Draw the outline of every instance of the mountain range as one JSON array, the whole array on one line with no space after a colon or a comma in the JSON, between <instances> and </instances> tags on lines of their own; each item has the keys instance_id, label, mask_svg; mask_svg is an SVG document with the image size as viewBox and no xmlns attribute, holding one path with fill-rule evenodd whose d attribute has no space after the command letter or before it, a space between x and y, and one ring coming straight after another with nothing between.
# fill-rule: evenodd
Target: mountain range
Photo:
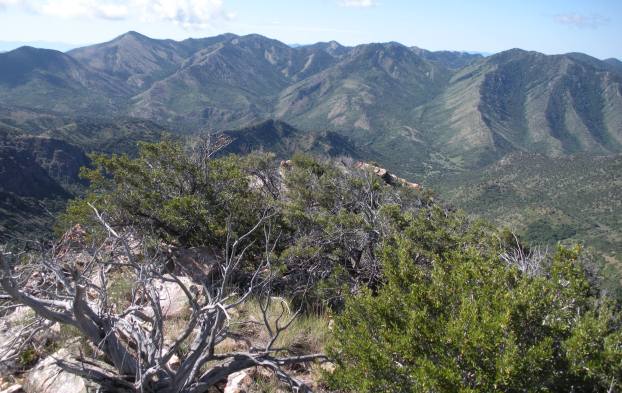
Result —
<instances>
[{"instance_id":1,"label":"mountain range","mask_svg":"<svg viewBox=\"0 0 622 393\"><path fill-rule=\"evenodd\" d=\"M578 53L550 55L513 49L486 57L462 52L433 52L392 42L368 44L350 47L331 42L295 47L258 35L239 36L232 34L180 41L152 39L135 32L129 32L109 42L63 52L23 47L0 55L0 98L5 111L33 111L46 116L105 118L121 116L153 121L174 132L229 129L247 126L268 119L280 119L302 130L333 131L351 138L359 145L369 145L393 167L411 168L412 175L418 174L413 168L470 168L489 163L512 151L526 151L554 156L583 152L613 153L622 150L622 62L612 59L603 61ZM0 119L19 127L20 116L10 113Z\"/></svg>"},{"instance_id":2,"label":"mountain range","mask_svg":"<svg viewBox=\"0 0 622 393\"><path fill-rule=\"evenodd\" d=\"M579 53L549 55L515 48L488 56L463 52L431 51L394 42L344 46L334 41L294 47L264 36L229 34L181 41L153 39L130 31L110 41L65 52L24 47L0 54L0 128L3 142L0 153L0 222L8 223L4 231L16 230L25 210L41 215L40 198L58 206L82 187L75 168L88 162L85 154L92 151L135 154L137 140L158 140L165 135L179 137L206 131L221 133L229 142L226 152L243 153L258 148L273 151L285 159L299 149L325 155L343 155L374 161L405 178L439 189L456 205L468 211L506 222L513 197L520 194L534 214L508 220L523 229L538 222L541 212L563 211L562 218L548 222L550 228L572 227L572 231L554 230L576 240L596 239L596 228L612 228L615 234L602 249L609 252L622 232L602 212L621 217L622 207L612 204L611 212L603 207L604 201L593 194L588 204L595 212L589 225L555 202L576 200L577 189L593 165L606 172L591 179L610 195L615 195L616 170L622 148L622 62L616 59L601 60ZM545 184L554 184L555 195L537 199ZM514 173L523 174L532 186L521 188ZM555 171L542 168L557 168L566 175L556 176ZM548 208L532 208L537 201ZM511 187L514 193L502 194Z\"/></svg>"}]
</instances>

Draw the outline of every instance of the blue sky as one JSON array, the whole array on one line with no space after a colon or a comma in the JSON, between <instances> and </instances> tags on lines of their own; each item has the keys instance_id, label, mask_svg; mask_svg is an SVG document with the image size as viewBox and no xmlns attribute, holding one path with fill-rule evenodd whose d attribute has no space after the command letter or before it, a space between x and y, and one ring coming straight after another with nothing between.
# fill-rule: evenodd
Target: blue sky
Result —
<instances>
[{"instance_id":1,"label":"blue sky","mask_svg":"<svg viewBox=\"0 0 622 393\"><path fill-rule=\"evenodd\" d=\"M59 46L42 42L82 45L106 41L129 30L135 30L152 37L180 39L209 36L227 32L239 34L259 33L289 43L305 44L320 41L336 40L347 45L371 42L395 41L432 50L460 50L494 52L516 47L548 53L583 52L600 58L613 57L622 58L622 0L528 0L516 1L494 0L425 0L127 0L0 0L0 41L9 42L5 47L24 42L35 42L40 46Z\"/></svg>"}]
</instances>

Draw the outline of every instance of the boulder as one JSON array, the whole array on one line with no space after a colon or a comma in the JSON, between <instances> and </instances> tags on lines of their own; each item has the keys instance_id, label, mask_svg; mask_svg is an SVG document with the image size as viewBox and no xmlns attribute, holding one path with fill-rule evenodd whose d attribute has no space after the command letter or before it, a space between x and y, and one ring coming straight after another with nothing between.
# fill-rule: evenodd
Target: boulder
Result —
<instances>
[{"instance_id":1,"label":"boulder","mask_svg":"<svg viewBox=\"0 0 622 393\"><path fill-rule=\"evenodd\" d=\"M180 358L176 355L173 355L167 364L171 369L176 370L181 366L181 362Z\"/></svg>"},{"instance_id":2,"label":"boulder","mask_svg":"<svg viewBox=\"0 0 622 393\"><path fill-rule=\"evenodd\" d=\"M169 248L169 254L171 265L169 265L171 271L178 275L187 275L196 282L210 282L215 279L219 278L220 271L219 266L220 257L210 248L206 247L191 247L189 248Z\"/></svg>"},{"instance_id":3,"label":"boulder","mask_svg":"<svg viewBox=\"0 0 622 393\"><path fill-rule=\"evenodd\" d=\"M421 186L419 184L410 182L393 174L389 173L386 169L370 164L363 162L357 162L355 165L356 168L370 171L380 178L388 185L396 186L398 185L409 188L414 189L421 189Z\"/></svg>"},{"instance_id":4,"label":"boulder","mask_svg":"<svg viewBox=\"0 0 622 393\"><path fill-rule=\"evenodd\" d=\"M159 293L160 306L162 310L163 317L167 319L182 317L188 313L190 306L188 298L180 286L175 282L159 280L154 284ZM189 277L177 277L190 291L196 290L196 286ZM146 311L148 314L151 310L147 309Z\"/></svg>"},{"instance_id":5,"label":"boulder","mask_svg":"<svg viewBox=\"0 0 622 393\"><path fill-rule=\"evenodd\" d=\"M321 363L320 368L324 371L332 374L335 371L336 367L335 363L329 362L328 361L326 362Z\"/></svg>"},{"instance_id":6,"label":"boulder","mask_svg":"<svg viewBox=\"0 0 622 393\"><path fill-rule=\"evenodd\" d=\"M91 393L97 391L97 386L81 377L63 370L57 363L60 360L69 359L71 356L69 349L64 348L43 359L33 368L27 373L24 382L23 388L26 393Z\"/></svg>"}]
</instances>

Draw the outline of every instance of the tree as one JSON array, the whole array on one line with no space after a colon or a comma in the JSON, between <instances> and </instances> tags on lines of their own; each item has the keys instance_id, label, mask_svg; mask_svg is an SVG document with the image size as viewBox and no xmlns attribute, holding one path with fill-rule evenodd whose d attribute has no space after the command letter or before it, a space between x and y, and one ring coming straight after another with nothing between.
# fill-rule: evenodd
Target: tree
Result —
<instances>
[{"instance_id":1,"label":"tree","mask_svg":"<svg viewBox=\"0 0 622 393\"><path fill-rule=\"evenodd\" d=\"M269 209L262 211L256 223L242 235L229 230L225 237L223 256L212 265L213 274L192 286L178 273L184 266L168 267L162 244L152 242L137 229L127 226L120 233L109 224L104 214L91 205L95 218L104 229L106 235L101 242L90 247L83 244L76 253L72 248L72 236L66 236L51 253L21 265L9 254L0 256L2 267L0 286L12 301L30 307L40 319L73 328L92 344L92 354L83 354L74 360L59 360L60 367L99 383L105 390L117 392L173 392L196 393L205 392L231 374L255 366L268 368L296 391L308 391L307 385L285 373L283 366L324 358L322 354L290 355L287 348L277 348L275 344L279 336L299 314L283 312L273 321L268 314L269 303L273 301L272 288L274 278L271 261L276 239L271 231L273 212ZM230 335L229 322L231 313L252 296L258 297L262 303L263 321L269 337L262 347L253 347L246 351L217 351L217 345ZM159 287L164 284L174 286L183 292L189 308L189 315L173 341L164 338L173 322L166 319L160 297ZM117 271L134 285L125 302L115 301L111 285ZM248 264L248 252L258 234L263 239L261 260ZM253 266L244 291L234 284L232 279L249 265Z\"/></svg>"},{"instance_id":2,"label":"tree","mask_svg":"<svg viewBox=\"0 0 622 393\"><path fill-rule=\"evenodd\" d=\"M535 263L517 260L516 256L529 257L525 252L508 252L495 234L473 226L451 214L432 210L433 214L401 215L397 221L402 230L383 245L382 261L385 283L376 293L365 291L348 299L343 313L335 320L335 338L330 355L337 360L337 371L329 377L334 387L349 391L366 392L390 391L411 392L460 391L477 392L571 391L577 392L616 391L622 388L622 337L619 315L609 301L595 296L578 261L578 250L558 249L553 257L540 258Z\"/></svg>"},{"instance_id":3,"label":"tree","mask_svg":"<svg viewBox=\"0 0 622 393\"><path fill-rule=\"evenodd\" d=\"M224 242L228 232L244 233L254 226L257 218L255 212L261 212L272 204L274 199L267 191L268 186L261 184L254 190L249 181L254 175L272 179L275 175L266 170L267 162L273 162L270 155L257 153L244 157L230 156L213 159L207 147L196 152L177 142L163 141L158 143L139 143L139 156L133 159L125 155L115 155L109 156L97 154L92 156L93 168L83 170L82 175L90 184L87 197L70 202L67 213L61 217L61 233L77 223L94 228L89 203L108 212L110 224L118 228L131 226L175 246L191 247L197 246L218 248Z\"/></svg>"}]
</instances>

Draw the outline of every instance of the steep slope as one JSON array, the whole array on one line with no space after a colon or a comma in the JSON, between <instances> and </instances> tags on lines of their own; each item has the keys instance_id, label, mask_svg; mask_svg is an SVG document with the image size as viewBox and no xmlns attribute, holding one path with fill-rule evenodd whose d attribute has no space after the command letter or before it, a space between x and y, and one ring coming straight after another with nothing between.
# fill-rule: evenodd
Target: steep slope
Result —
<instances>
[{"instance_id":1,"label":"steep slope","mask_svg":"<svg viewBox=\"0 0 622 393\"><path fill-rule=\"evenodd\" d=\"M0 192L5 193L11 193L19 196L39 198L56 197L67 197L67 193L38 161L31 143L27 143L17 135L13 135L9 136L5 134L0 146Z\"/></svg>"},{"instance_id":2,"label":"steep slope","mask_svg":"<svg viewBox=\"0 0 622 393\"><path fill-rule=\"evenodd\" d=\"M0 100L4 106L19 106L32 109L59 112L68 112L79 110L91 113L112 113L118 110L116 106L129 92L123 83L89 68L67 55L57 51L27 47L22 47L8 53L0 53Z\"/></svg>"},{"instance_id":3,"label":"steep slope","mask_svg":"<svg viewBox=\"0 0 622 393\"><path fill-rule=\"evenodd\" d=\"M84 152L121 153L135 154L137 141L156 141L161 139L165 131L159 126L149 121L137 119L112 119L107 121L82 118L68 122L60 127L47 130L36 135L16 128L0 126L0 242L18 240L31 240L50 235L55 219L54 215L62 211L68 199L80 194L85 184L79 176L80 167L89 165L90 161Z\"/></svg>"},{"instance_id":4,"label":"steep slope","mask_svg":"<svg viewBox=\"0 0 622 393\"><path fill-rule=\"evenodd\" d=\"M67 54L84 64L105 73L125 81L134 88L140 88L166 76L174 71L183 61L188 54L183 52L182 48L173 41L155 40L134 32L128 32L108 42L96 45L71 50Z\"/></svg>"},{"instance_id":5,"label":"steep slope","mask_svg":"<svg viewBox=\"0 0 622 393\"><path fill-rule=\"evenodd\" d=\"M620 151L622 147L622 78L603 62L585 55L574 54L551 56L516 49L500 53L463 68L453 76L446 90L434 100L418 109L421 125L426 131L426 138L434 149L444 153L448 160L469 166L485 164L511 151L520 150L543 153L552 156L582 152L607 153Z\"/></svg>"},{"instance_id":6,"label":"steep slope","mask_svg":"<svg viewBox=\"0 0 622 393\"><path fill-rule=\"evenodd\" d=\"M280 42L257 35L250 35L241 37L231 36L226 40L214 44L195 53L183 64L181 68L169 77L157 82L149 89L135 98L132 114L136 116L151 118L164 122L185 124L190 127L234 127L238 125L248 125L262 118L270 117L277 95L292 82L332 63L332 57L325 51L311 53L307 50L298 51Z\"/></svg>"},{"instance_id":7,"label":"steep slope","mask_svg":"<svg viewBox=\"0 0 622 393\"><path fill-rule=\"evenodd\" d=\"M78 176L79 168L88 164L88 159L80 149L63 141L49 138L36 137L15 131L0 128L0 242L18 238L31 240L49 234L53 223L53 214L61 210L65 202L80 183Z\"/></svg>"},{"instance_id":8,"label":"steep slope","mask_svg":"<svg viewBox=\"0 0 622 393\"><path fill-rule=\"evenodd\" d=\"M0 128L0 191L12 193L18 196L42 198L68 197L67 187L80 182L79 175L80 167L88 164L88 159L81 149L62 140L44 137L34 136L22 132Z\"/></svg>"},{"instance_id":9,"label":"steep slope","mask_svg":"<svg viewBox=\"0 0 622 393\"><path fill-rule=\"evenodd\" d=\"M622 74L622 61L619 60L615 58L608 58L610 59L605 59L604 62L608 64L613 69L617 72L621 74Z\"/></svg>"},{"instance_id":10,"label":"steep slope","mask_svg":"<svg viewBox=\"0 0 622 393\"><path fill-rule=\"evenodd\" d=\"M233 37L233 35L225 35L202 39L188 39L180 42L172 40L163 40L153 39L136 32L131 31L105 43L75 49L66 53L70 56L94 69L125 81L129 85L137 91L145 90L154 82L164 78L175 72L189 56L201 49Z\"/></svg>"},{"instance_id":11,"label":"steep slope","mask_svg":"<svg viewBox=\"0 0 622 393\"><path fill-rule=\"evenodd\" d=\"M333 66L285 89L280 95L276 111L276 115L298 125L308 128L314 127L348 131L356 138L369 141L387 132L410 134L409 126L413 126L412 109L432 98L441 91L449 75L448 71L423 59L406 47L396 43L362 45L352 49Z\"/></svg>"}]
</instances>

